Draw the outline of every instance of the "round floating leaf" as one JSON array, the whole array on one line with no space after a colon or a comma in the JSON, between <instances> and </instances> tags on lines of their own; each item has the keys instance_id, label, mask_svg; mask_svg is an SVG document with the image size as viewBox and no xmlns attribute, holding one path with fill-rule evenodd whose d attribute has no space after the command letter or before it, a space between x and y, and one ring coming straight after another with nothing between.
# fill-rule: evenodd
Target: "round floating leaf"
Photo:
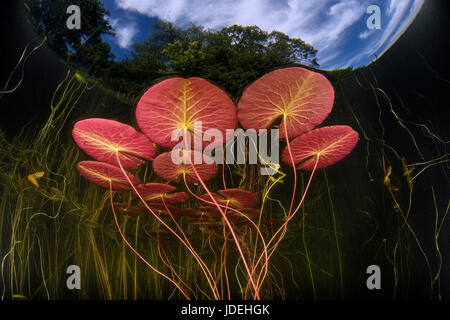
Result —
<instances>
[{"instance_id":1,"label":"round floating leaf","mask_svg":"<svg viewBox=\"0 0 450 320\"><path fill-rule=\"evenodd\" d=\"M167 184L157 183L149 183L137 186L136 189L142 198L146 201L152 203L158 203L163 204L161 197L164 197L165 204L177 204L182 203L188 200L189 196L185 192L169 193L175 190L176 188L172 186Z\"/></svg>"},{"instance_id":2,"label":"round floating leaf","mask_svg":"<svg viewBox=\"0 0 450 320\"><path fill-rule=\"evenodd\" d=\"M147 201L148 200L158 197L167 193L170 192L174 191L176 188L170 185L161 183L146 183L148 184L143 184L136 186L136 189L143 199Z\"/></svg>"},{"instance_id":3,"label":"round floating leaf","mask_svg":"<svg viewBox=\"0 0 450 320\"><path fill-rule=\"evenodd\" d=\"M189 199L189 195L184 192L175 192L177 193L172 193L161 195L152 199L148 201L152 204L163 204L163 202L162 198L164 198L164 202L167 204L172 204L172 205L176 204L180 204L185 202Z\"/></svg>"},{"instance_id":4,"label":"round floating leaf","mask_svg":"<svg viewBox=\"0 0 450 320\"><path fill-rule=\"evenodd\" d=\"M210 218L215 219L222 217L222 215L220 211L217 207L209 206L205 206L207 207L201 207L198 209L202 212L202 216L206 218ZM210 199L209 201L211 201Z\"/></svg>"},{"instance_id":5,"label":"round floating leaf","mask_svg":"<svg viewBox=\"0 0 450 320\"><path fill-rule=\"evenodd\" d=\"M202 204L208 207L212 207L216 208L216 207L209 194L207 192L199 197ZM226 206L227 205L227 201L221 196L213 192L211 192L211 194L218 203L220 205Z\"/></svg>"},{"instance_id":6,"label":"round floating leaf","mask_svg":"<svg viewBox=\"0 0 450 320\"><path fill-rule=\"evenodd\" d=\"M218 193L224 197L224 198L230 202L230 204L235 206L242 207L253 207L257 202L257 198L256 194L248 190L236 189L237 188L233 189L219 190Z\"/></svg>"},{"instance_id":7,"label":"round floating leaf","mask_svg":"<svg viewBox=\"0 0 450 320\"><path fill-rule=\"evenodd\" d=\"M153 162L153 167L156 174L160 177L168 181L173 181L182 178L183 174L186 174L186 181L189 183L197 183L199 182L192 168L192 166L189 162L189 153L191 156L191 163L194 163L194 158L201 157L206 158L201 152L185 150L172 151L175 152L180 152L186 161L182 161L179 165L172 161L172 152L161 153ZM200 164L194 164L195 167L200 177L205 181L212 179L216 174L217 170L217 166L211 158L207 158L213 164L208 164L204 161Z\"/></svg>"},{"instance_id":8,"label":"round floating leaf","mask_svg":"<svg viewBox=\"0 0 450 320\"><path fill-rule=\"evenodd\" d=\"M77 164L76 168L85 178L94 183L105 188L110 188L110 180L112 183L112 189L119 191L127 190L131 189L131 185L129 184L127 179L124 174L120 168L107 163L95 161L82 161ZM135 185L139 184L139 181L132 174L127 172L127 175L131 182Z\"/></svg>"},{"instance_id":9,"label":"round floating leaf","mask_svg":"<svg viewBox=\"0 0 450 320\"><path fill-rule=\"evenodd\" d=\"M308 131L319 125L331 112L334 100L334 89L328 80L321 74L297 67L292 67L276 70L266 74L254 82L245 90L238 104L238 118L241 125L246 129L268 129L281 117L281 122L279 134L281 138L285 138L284 127L285 125L290 139Z\"/></svg>"},{"instance_id":10,"label":"round floating leaf","mask_svg":"<svg viewBox=\"0 0 450 320\"><path fill-rule=\"evenodd\" d=\"M208 129L218 129L225 138L225 129L235 129L237 125L237 119L236 108L233 102L225 92L204 79L198 78L185 79L176 77L167 79L153 86L141 97L136 110L136 118L139 126L146 136L162 147L173 148L180 140L172 141L171 137L174 132L178 132L182 135L184 130L188 130L193 144L194 121L201 121L202 126L201 135ZM202 149L212 142L202 141ZM225 141L220 141L210 146L216 146L221 144Z\"/></svg>"},{"instance_id":11,"label":"round floating leaf","mask_svg":"<svg viewBox=\"0 0 450 320\"><path fill-rule=\"evenodd\" d=\"M178 217L182 215L183 213L183 209L170 205L167 204L165 205L161 203L153 203L149 205L153 212L159 215L168 216L169 218L172 214L173 217ZM166 210L169 209L170 213L170 215L168 211Z\"/></svg>"},{"instance_id":12,"label":"round floating leaf","mask_svg":"<svg viewBox=\"0 0 450 320\"><path fill-rule=\"evenodd\" d=\"M329 166L339 161L351 152L357 143L359 136L351 127L343 125L336 126L324 127L313 130L294 139L290 144L294 162L296 164L302 162L298 167L299 169L312 170L315 164L317 155L319 155L319 160L317 165L317 169ZM282 161L288 164L292 164L287 146L282 153Z\"/></svg>"},{"instance_id":13,"label":"round floating leaf","mask_svg":"<svg viewBox=\"0 0 450 320\"><path fill-rule=\"evenodd\" d=\"M228 205L230 207L234 208L238 208L253 207L257 202L257 198L256 194L252 192L247 190L237 189L227 189L225 190L219 190L218 193L220 194L211 193L214 198L219 204L224 206ZM212 200L210 196L207 193L200 196L203 201L206 206L216 207Z\"/></svg>"},{"instance_id":14,"label":"round floating leaf","mask_svg":"<svg viewBox=\"0 0 450 320\"><path fill-rule=\"evenodd\" d=\"M156 155L156 150L149 139L141 133L137 132L134 128L128 125L112 120L95 118L78 121L74 126L72 134L75 141L79 147L89 155L97 160L118 166L116 152L118 152L120 161L123 167L129 169L135 169L143 162L138 157L145 159L151 159Z\"/></svg>"}]
</instances>

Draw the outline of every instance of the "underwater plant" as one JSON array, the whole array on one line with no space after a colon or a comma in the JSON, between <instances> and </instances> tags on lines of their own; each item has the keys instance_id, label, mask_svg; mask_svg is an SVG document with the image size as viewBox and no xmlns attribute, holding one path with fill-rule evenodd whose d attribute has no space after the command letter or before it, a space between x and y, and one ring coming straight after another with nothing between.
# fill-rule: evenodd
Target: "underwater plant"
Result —
<instances>
[{"instance_id":1,"label":"underwater plant","mask_svg":"<svg viewBox=\"0 0 450 320\"><path fill-rule=\"evenodd\" d=\"M227 264L231 257L243 264L245 280L242 286L242 277L236 276L243 298L264 299L263 289L270 267L270 260L283 238L289 223L300 210L316 170L330 166L347 156L357 144L359 134L348 126L340 125L317 128L331 112L334 101L334 90L330 82L321 74L299 67L292 67L273 71L261 77L246 88L237 106L225 92L205 79L197 78L168 78L149 88L141 98L136 108L136 121L142 133L130 126L113 120L94 118L78 121L74 126L72 134L77 145L96 161L80 161L76 168L86 179L110 191L110 202L117 228L124 242L147 266L172 283L186 299L197 298L192 288L180 277L160 241L165 236L171 237L185 248L198 264L215 299L231 298L231 279ZM269 218L264 209L270 191L275 183L265 191L255 185L245 188L229 186L227 181L233 181L233 173L226 163L219 164L202 151L212 149L227 143L210 135L211 129L225 136L226 130L235 130L239 124L246 130L252 129L258 132L272 128L279 128L279 139L286 141L281 160L292 168L294 182L288 210L285 216ZM150 214L162 228L152 232L146 231L148 237L158 241L159 256L168 270L158 269L135 249L121 230L117 217L118 212L128 215ZM295 204L297 185L297 169L311 171L310 176L299 202ZM212 265L207 263L209 258L200 254L195 237L206 233L208 245L214 256ZM128 192L128 202L114 202L115 191ZM222 186L218 187L213 183L219 168L222 172ZM274 168L281 174L280 164L271 163ZM195 124L201 120L201 131L195 130ZM244 176L250 167L244 166L240 174ZM183 161L175 164L174 157ZM153 171L157 176L147 177ZM192 140L202 142L191 145ZM191 227L199 227L193 233ZM256 208L260 200L262 206Z\"/></svg>"}]
</instances>

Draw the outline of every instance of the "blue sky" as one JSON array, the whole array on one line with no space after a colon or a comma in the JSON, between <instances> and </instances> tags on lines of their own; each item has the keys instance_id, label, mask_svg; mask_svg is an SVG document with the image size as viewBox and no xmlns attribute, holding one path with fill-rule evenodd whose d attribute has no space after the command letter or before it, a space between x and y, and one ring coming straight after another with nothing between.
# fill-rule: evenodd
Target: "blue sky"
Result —
<instances>
[{"instance_id":1,"label":"blue sky","mask_svg":"<svg viewBox=\"0 0 450 320\"><path fill-rule=\"evenodd\" d=\"M152 21L158 19L169 21L181 27L194 23L208 28L217 29L234 24L247 25L256 25L266 31L279 30L293 37L299 37L318 49L318 59L321 69L329 70L350 67L358 67L366 65L378 58L395 43L408 27L422 7L424 0L258 0L192 0L188 1L178 0L103 0L104 7L111 12L109 19L116 32L116 37L109 36L104 39L109 42L117 59L127 57L132 44L144 41L151 32ZM368 29L366 22L370 16L366 9L371 5L378 5L381 10L381 29Z\"/></svg>"}]
</instances>

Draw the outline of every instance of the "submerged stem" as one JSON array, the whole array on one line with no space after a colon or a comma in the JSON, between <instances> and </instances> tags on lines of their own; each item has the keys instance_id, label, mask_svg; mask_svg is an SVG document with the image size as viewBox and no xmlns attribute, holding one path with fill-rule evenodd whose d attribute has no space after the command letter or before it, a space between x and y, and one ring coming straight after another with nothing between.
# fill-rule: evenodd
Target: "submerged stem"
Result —
<instances>
[{"instance_id":1,"label":"submerged stem","mask_svg":"<svg viewBox=\"0 0 450 320\"><path fill-rule=\"evenodd\" d=\"M190 252L198 262L201 268L204 273L214 295L214 299L219 299L218 291L214 281L213 280L214 286L210 281L214 279L206 265L203 261L198 255L192 247L189 243L189 245L169 226L151 209L142 197L126 173L126 172L121 163L120 158L117 151L116 156L119 166L128 182L131 186L133 190L149 212L165 227L178 238L181 242Z\"/></svg>"},{"instance_id":2,"label":"submerged stem","mask_svg":"<svg viewBox=\"0 0 450 320\"><path fill-rule=\"evenodd\" d=\"M287 225L292 218L293 218L300 208L305 198L315 172L316 171L319 160L319 155L316 156L316 161L312 171L304 192L302 197L298 205L292 214L288 217L284 223L275 233L270 240L267 245L269 247L271 243L275 239L276 235L287 228ZM273 247L273 248L269 254L269 255L266 262L267 263L274 252L283 238L283 234L282 233ZM263 281L264 281L264 277L263 276L260 286L261 286ZM261 258L261 255L260 257L256 264L258 264ZM258 278L258 281L261 276L261 273Z\"/></svg>"},{"instance_id":3,"label":"submerged stem","mask_svg":"<svg viewBox=\"0 0 450 320\"><path fill-rule=\"evenodd\" d=\"M198 173L192 161L190 161L191 167L194 172L196 177L211 199L217 207L228 227L235 243L238 251L242 259L247 273L249 277L249 281L250 281L255 291L255 295L256 299L260 299L258 291L258 288L255 283L243 253L238 240L234 231L229 221L220 206L212 195L210 191L205 184L203 180ZM188 148L187 141L187 130L184 130L184 139L185 143L186 151L192 151Z\"/></svg>"},{"instance_id":4,"label":"submerged stem","mask_svg":"<svg viewBox=\"0 0 450 320\"><path fill-rule=\"evenodd\" d=\"M161 276L165 278L175 285L178 290L186 297L186 299L190 300L190 298L176 282L172 279L154 267L144 258L135 250L133 246L129 243L121 230L117 217L114 207L112 191L112 182L110 179L110 200L111 206L113 213L115 222L118 230L122 238L125 243L143 262L154 271Z\"/></svg>"}]
</instances>

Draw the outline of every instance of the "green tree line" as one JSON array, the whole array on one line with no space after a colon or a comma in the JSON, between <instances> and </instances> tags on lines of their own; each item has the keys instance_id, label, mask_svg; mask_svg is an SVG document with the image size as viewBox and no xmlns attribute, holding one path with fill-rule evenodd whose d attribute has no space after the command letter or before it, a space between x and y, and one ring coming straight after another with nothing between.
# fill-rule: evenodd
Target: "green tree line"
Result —
<instances>
[{"instance_id":1,"label":"green tree line","mask_svg":"<svg viewBox=\"0 0 450 320\"><path fill-rule=\"evenodd\" d=\"M155 21L150 35L143 43L133 44L131 51L131 57L116 61L110 45L103 40L103 35L114 35L114 31L106 16L110 14L99 0L24 0L30 21L34 24L39 33L46 36L48 45L61 59L70 65L80 69L100 80L103 85L113 90L122 97L132 101L138 99L141 93L156 81L167 76L200 76L215 82L235 98L240 96L245 86L273 68L294 63L315 67L319 65L316 58L317 50L299 38L292 38L279 31L267 32L256 26L245 26L235 25L216 30L206 29L202 26L178 27L169 22ZM81 13L81 30L71 30L66 27L66 10L69 5L79 5Z\"/></svg>"}]
</instances>

